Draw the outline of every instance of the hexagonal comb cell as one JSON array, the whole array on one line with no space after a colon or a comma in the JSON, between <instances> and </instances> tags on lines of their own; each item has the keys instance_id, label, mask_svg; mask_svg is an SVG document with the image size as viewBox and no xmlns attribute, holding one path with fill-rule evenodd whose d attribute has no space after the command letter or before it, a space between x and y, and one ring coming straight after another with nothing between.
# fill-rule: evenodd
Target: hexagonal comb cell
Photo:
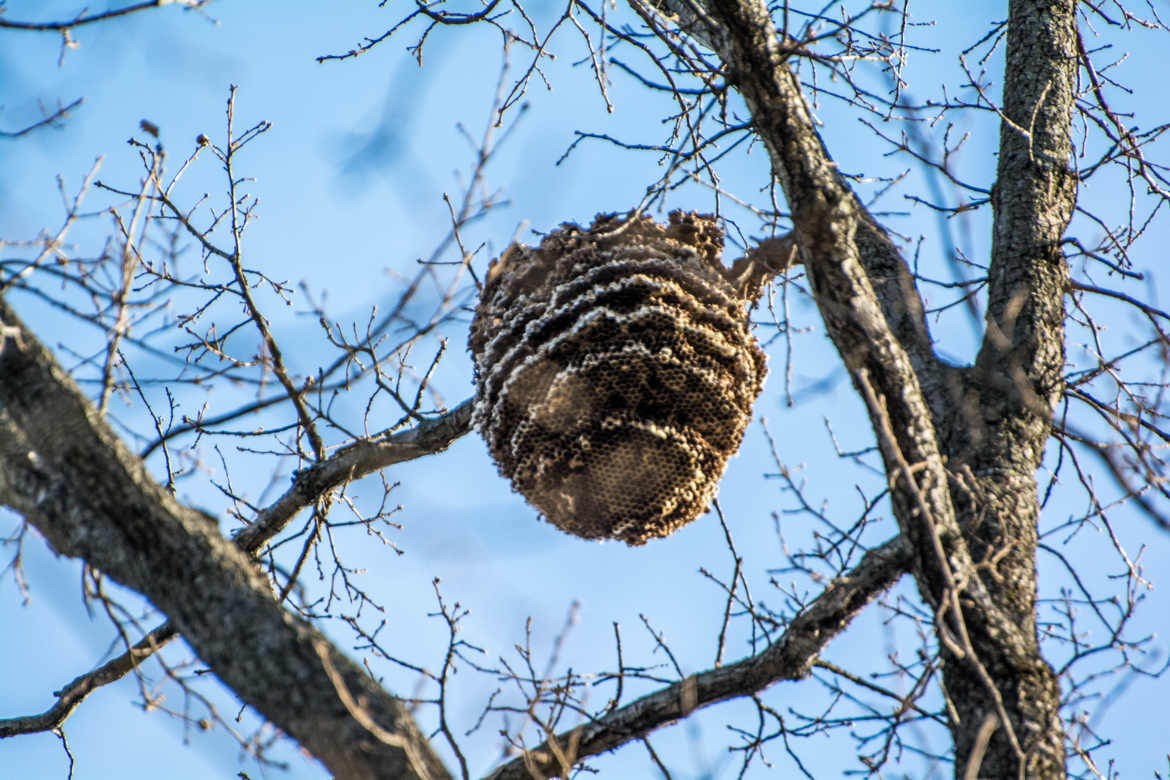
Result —
<instances>
[{"instance_id":1,"label":"hexagonal comb cell","mask_svg":"<svg viewBox=\"0 0 1170 780\"><path fill-rule=\"evenodd\" d=\"M644 216L600 215L589 229L565 223L534 248L514 244L490 267L471 329L470 346L474 358L477 393L473 418L502 474L556 527L584 538L618 538L633 546L670 534L703 513L712 499L729 457L738 449L765 376L765 358L749 328L749 295L720 261L724 236L714 217L674 211L665 227Z\"/></svg>"}]
</instances>

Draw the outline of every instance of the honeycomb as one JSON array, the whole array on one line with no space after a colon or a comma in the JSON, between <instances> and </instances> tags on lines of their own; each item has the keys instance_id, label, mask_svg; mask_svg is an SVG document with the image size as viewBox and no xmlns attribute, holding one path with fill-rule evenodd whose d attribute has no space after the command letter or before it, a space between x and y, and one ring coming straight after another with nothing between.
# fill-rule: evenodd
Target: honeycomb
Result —
<instances>
[{"instance_id":1,"label":"honeycomb","mask_svg":"<svg viewBox=\"0 0 1170 780\"><path fill-rule=\"evenodd\" d=\"M502 474L554 526L583 538L617 538L633 546L670 534L707 510L729 458L738 448L765 375L765 358L748 326L753 284L739 284L721 261L723 234L714 217L675 211L664 227L646 216L599 215L589 229L567 223L547 236L537 248L513 244L490 266L471 329L470 347L475 363L476 397L473 418Z\"/></svg>"}]
</instances>

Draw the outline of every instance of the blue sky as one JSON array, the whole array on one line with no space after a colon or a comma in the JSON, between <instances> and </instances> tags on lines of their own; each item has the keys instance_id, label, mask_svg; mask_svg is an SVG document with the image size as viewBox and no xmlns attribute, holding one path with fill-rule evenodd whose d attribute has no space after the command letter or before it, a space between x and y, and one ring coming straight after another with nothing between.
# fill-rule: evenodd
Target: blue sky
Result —
<instances>
[{"instance_id":1,"label":"blue sky","mask_svg":"<svg viewBox=\"0 0 1170 780\"><path fill-rule=\"evenodd\" d=\"M450 224L442 194L457 195L474 154L458 127L478 140L486 125L500 66L499 33L485 29L439 30L428 40L421 69L406 50L412 30L355 59L318 65L315 56L344 51L397 21L396 11L373 2L257 4L225 1L207 7L213 20L172 9L81 29L61 65L55 36L0 31L0 130L36 119L39 101L87 99L63 127L0 143L0 238L29 240L62 220L57 176L71 194L99 156L102 180L126 187L138 182L139 162L126 142L145 118L159 127L173 167L190 153L200 132L221 140L229 84L237 85L237 127L270 120L273 129L248 147L240 162L261 205L245 240L248 263L325 298L334 320L364 322L371 306L392 302L396 281L430 255ZM641 615L668 639L686 673L710 667L724 601L701 567L726 578L731 566L719 525L710 513L674 536L639 548L576 540L544 524L496 472L478 436L461 439L444 455L393 467L401 557L357 532L340 540L344 558L387 606L385 640L406 658L431 668L440 661L446 630L434 617L433 578L440 577L444 596L471 609L463 634L490 658L512 657L530 616L538 655L546 654L575 602L579 607L561 659L578 672L613 667L613 623L621 625L628 659L660 664ZM662 141L661 102L615 71L609 113L586 67L573 67L583 48L568 28L553 46L559 57L546 68L551 90L534 81L525 111L485 172L507 203L467 231L479 271L516 235L631 207L661 170L655 154L618 153L603 143L583 144L558 166L577 129L649 144ZM872 471L836 454L826 418L844 451L869 447L870 430L811 305L790 289L794 406L785 403L783 338L769 348L771 376L757 407L794 477L834 520L847 525L862 509L855 482L875 491ZM79 564L55 558L34 535L24 550L32 601L25 605L10 576L0 580L1 717L38 713L52 703L50 692L102 660L112 640L108 621L82 607ZM291 766L286 774L256 767L221 730L192 733L164 713L142 711L136 682L125 680L91 696L65 725L77 778L158 777L163 766L171 780L232 776L242 767L254 777L318 778L328 776L286 744L276 753ZM775 478L763 425L755 421L722 484L719 498L757 598L778 609L783 601L768 579L783 579L783 547L802 549L816 530ZM1136 680L1100 718L1099 729L1116 742L1106 752L1128 778L1166 769L1163 705L1170 681ZM732 777L738 761L726 753L726 723L751 723L754 709L742 702L720 705L650 738L677 777ZM841 106L827 99L816 105L827 143L844 171L890 177L908 168ZM876 669L892 647L913 653L912 631L870 609L825 655L849 668ZM1132 53L1122 70L1145 127L1163 120L1156 64L1164 62L1162 39L1140 30L1118 47ZM48 733L0 742L0 768L12 778L65 777L67 761L58 738ZM268 314L297 371L311 371L323 358L321 333L300 292L291 308L269 304ZM922 265L945 276L938 219L894 194L879 203L892 227L920 245ZM455 323L434 386L450 406L472 392L464 323ZM1122 509L1115 527L1133 549L1148 541L1143 560L1152 579L1170 567L1170 544L1147 520ZM997 129L991 115L971 117L972 136L957 161L971 181L991 183ZM719 169L729 190L766 205L767 156L758 145ZM848 737L813 737L798 746L815 777L833 777L858 766ZM84 350L96 337L29 300L13 300L48 344ZM907 76L919 99L957 75L952 55L912 53ZM966 315L952 311L931 321L942 352L967 361L977 341ZM275 470L280 485L293 467L241 456L231 461L231 479L259 501ZM454 703L453 718L469 729L496 683L465 670ZM969 20L944 16L914 35L947 53L977 37ZM814 711L825 699L812 683L778 685L765 696L777 709ZM1103 529L1074 540L1068 552L1104 588L1115 570L1099 570ZM639 776L649 768L637 745L595 762L605 777ZM466 742L473 776L498 762L498 746L489 727ZM956 228L957 242L970 257L987 257L986 213ZM9 2L9 18L57 18L77 9L69 3ZM1162 591L1150 591L1134 632L1161 630L1168 610ZM1069 486L1045 510L1052 526L1084 512L1083 499ZM110 222L98 216L72 233L79 253L98 252ZM185 178L181 198L222 189L214 167L204 165ZM225 502L204 480L184 483L185 499L219 513ZM673 193L667 207L711 209L710 191L690 185ZM1167 233L1164 221L1156 223L1138 266L1158 268ZM387 664L377 667L391 691L410 693L414 675ZM1115 209L1121 192L1097 184L1082 197L1100 210ZM185 402L229 409L240 391L226 388ZM382 492L376 475L351 487L358 501L374 501ZM210 684L205 687L229 721L239 708L230 695ZM528 8L538 25L557 17L564 7L541 1ZM880 542L894 531L881 506L867 541ZM1052 562L1040 561L1047 596L1061 584ZM729 658L747 653L746 630L733 628ZM767 755L784 777L793 767L775 742ZM344 647L355 641L335 620L322 626ZM1128 320L1118 316L1107 339L1129 339ZM760 235L746 211L729 209L748 234ZM900 770L916 777L923 765L907 753ZM912 170L902 188L923 190L927 184ZM342 400L360 420L364 397ZM182 710L185 704L172 685L166 705ZM888 599L914 598L905 582ZM997 57L985 65L998 90ZM774 333L764 310L760 337ZM1147 283L1156 302L1160 279ZM16 521L0 514L5 533ZM1166 640L1153 643L1165 659Z\"/></svg>"}]
</instances>

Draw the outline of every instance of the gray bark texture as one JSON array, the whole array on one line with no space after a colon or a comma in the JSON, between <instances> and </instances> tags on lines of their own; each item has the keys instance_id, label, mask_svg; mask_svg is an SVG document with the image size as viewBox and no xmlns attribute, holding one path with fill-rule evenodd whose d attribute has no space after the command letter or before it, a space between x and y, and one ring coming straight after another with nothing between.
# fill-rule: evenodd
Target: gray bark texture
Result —
<instances>
[{"instance_id":1,"label":"gray bark texture","mask_svg":"<svg viewBox=\"0 0 1170 780\"><path fill-rule=\"evenodd\" d=\"M916 553L913 570L922 597L935 609L958 778L1065 777L1059 684L1037 646L1035 556L1039 507L1035 477L1052 424L1053 410L1063 391L1064 301L1069 272L1059 244L1075 204L1075 174L1069 169L1076 62L1075 4L1071 1L1016 0L1010 4L998 176L993 195L994 227L986 334L974 369L957 369L936 357L909 267L837 171L819 136L766 4L760 0L662 0L654 6L720 55L733 83L745 99L790 208L804 264L829 335L867 405L890 480L895 516Z\"/></svg>"},{"instance_id":2,"label":"gray bark texture","mask_svg":"<svg viewBox=\"0 0 1170 780\"><path fill-rule=\"evenodd\" d=\"M245 701L320 759L339 778L447 778L448 774L402 702L382 690L363 669L331 645L322 634L281 607L252 560L201 513L180 504L146 472L140 459L126 448L51 355L0 298L0 320L18 334L6 340L0 358L0 502L12 507L35 526L59 554L79 558L121 583L147 596L173 623L204 662Z\"/></svg>"}]
</instances>

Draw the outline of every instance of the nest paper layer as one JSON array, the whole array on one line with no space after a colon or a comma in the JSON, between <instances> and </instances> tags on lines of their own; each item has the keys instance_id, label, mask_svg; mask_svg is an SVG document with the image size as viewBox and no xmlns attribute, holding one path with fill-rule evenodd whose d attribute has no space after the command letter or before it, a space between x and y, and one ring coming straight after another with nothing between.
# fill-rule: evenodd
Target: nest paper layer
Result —
<instances>
[{"instance_id":1,"label":"nest paper layer","mask_svg":"<svg viewBox=\"0 0 1170 780\"><path fill-rule=\"evenodd\" d=\"M748 326L749 300L720 261L724 235L713 217L674 211L665 227L646 217L599 216L588 230L568 223L546 237L538 248L513 245L491 266L471 329L470 345L476 368L476 403L473 418L502 474L556 527L584 538L617 538L635 546L671 533L703 513L712 499L729 457L738 449L764 378L766 360Z\"/></svg>"}]
</instances>

